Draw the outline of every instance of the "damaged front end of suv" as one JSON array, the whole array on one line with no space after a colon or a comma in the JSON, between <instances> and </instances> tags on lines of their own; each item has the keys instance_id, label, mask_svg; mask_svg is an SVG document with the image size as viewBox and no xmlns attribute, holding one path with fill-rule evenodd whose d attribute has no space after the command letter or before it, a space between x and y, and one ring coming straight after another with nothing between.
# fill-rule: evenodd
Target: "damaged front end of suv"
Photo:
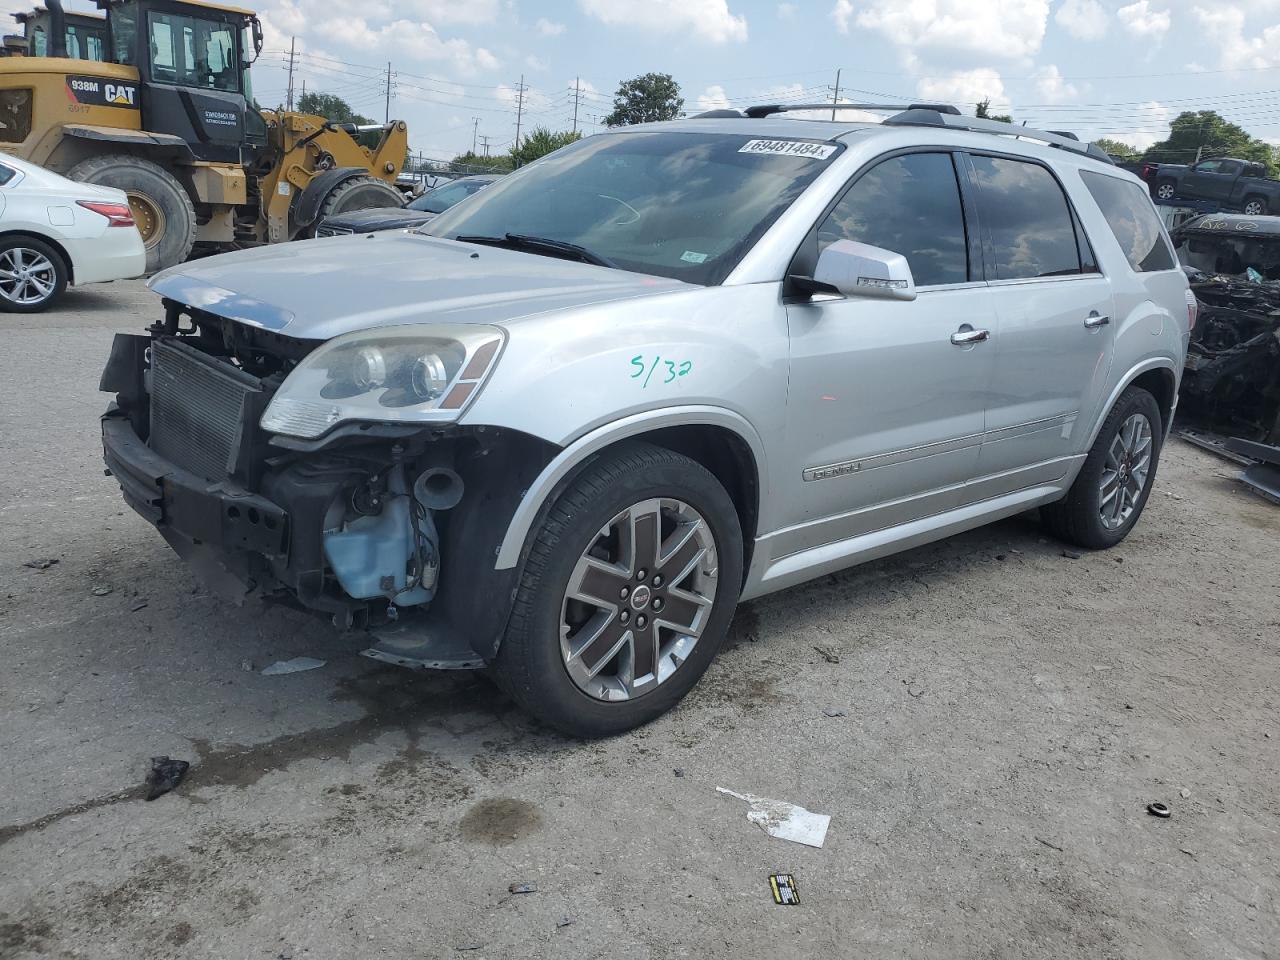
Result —
<instances>
[{"instance_id":1,"label":"damaged front end of suv","mask_svg":"<svg viewBox=\"0 0 1280 960\"><path fill-rule=\"evenodd\" d=\"M160 276L152 287L163 299L164 317L141 335L117 334L100 388L117 395L102 420L106 464L127 500L210 585L236 600L255 595L304 607L330 618L338 629L374 629L377 639L367 654L398 664L439 668L477 668L491 658L502 632L507 606L495 600L513 592L514 570L495 570L493 560L521 492L549 458L545 442L513 432L457 424L504 350L505 330L485 323L397 324L356 331L325 340L294 338L281 332L291 318L265 303L196 283L179 274Z\"/></svg>"}]
</instances>

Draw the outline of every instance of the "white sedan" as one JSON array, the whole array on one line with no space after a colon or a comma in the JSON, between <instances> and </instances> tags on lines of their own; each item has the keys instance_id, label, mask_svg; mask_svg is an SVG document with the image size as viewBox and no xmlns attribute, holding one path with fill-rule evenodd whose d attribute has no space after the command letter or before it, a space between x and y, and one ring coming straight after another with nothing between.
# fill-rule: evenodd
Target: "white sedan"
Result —
<instances>
[{"instance_id":1,"label":"white sedan","mask_svg":"<svg viewBox=\"0 0 1280 960\"><path fill-rule=\"evenodd\" d=\"M123 190L74 181L0 152L0 312L36 312L46 308L61 296L66 287L140 276L146 269L146 253Z\"/></svg>"}]
</instances>

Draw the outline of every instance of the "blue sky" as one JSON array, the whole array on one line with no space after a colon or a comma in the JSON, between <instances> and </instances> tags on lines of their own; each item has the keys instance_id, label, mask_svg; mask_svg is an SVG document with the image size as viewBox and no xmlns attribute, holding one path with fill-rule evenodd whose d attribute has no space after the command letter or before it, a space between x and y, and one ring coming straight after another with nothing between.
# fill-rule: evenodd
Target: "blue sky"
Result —
<instances>
[{"instance_id":1,"label":"blue sky","mask_svg":"<svg viewBox=\"0 0 1280 960\"><path fill-rule=\"evenodd\" d=\"M508 149L515 135L515 89L522 75L527 86L524 124L568 129L572 121L575 79L580 77L579 126L595 131L620 80L648 71L671 72L682 86L688 110L760 102L828 100L839 67L842 99L910 98L951 101L968 110L981 97L1030 124L1146 145L1166 135L1168 120L1184 109L1215 109L1257 135L1280 145L1280 0L790 0L298 0L263 0L256 6L266 26L267 48L252 74L263 104L283 101L289 40L296 37L295 86L339 94L368 116L383 119L386 63L393 69L392 115L409 121L412 149L443 159L470 148L473 136L488 137L494 151ZM68 0L68 9L88 9L86 0Z\"/></svg>"}]
</instances>

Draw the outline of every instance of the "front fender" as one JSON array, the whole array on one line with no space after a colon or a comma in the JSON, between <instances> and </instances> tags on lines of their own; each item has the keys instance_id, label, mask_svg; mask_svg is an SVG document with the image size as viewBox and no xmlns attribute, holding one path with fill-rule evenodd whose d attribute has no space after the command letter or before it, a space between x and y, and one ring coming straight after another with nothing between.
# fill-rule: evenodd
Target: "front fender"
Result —
<instances>
[{"instance_id":1,"label":"front fender","mask_svg":"<svg viewBox=\"0 0 1280 960\"><path fill-rule=\"evenodd\" d=\"M599 451L622 440L667 427L691 425L708 425L726 428L741 438L749 447L756 461L761 479L768 476L764 443L753 425L739 414L727 409L703 405L686 405L646 411L628 416L596 428L573 441L551 460L525 492L510 522L496 559L495 570L512 569L518 563L526 540L541 509L562 481L587 459Z\"/></svg>"}]
</instances>

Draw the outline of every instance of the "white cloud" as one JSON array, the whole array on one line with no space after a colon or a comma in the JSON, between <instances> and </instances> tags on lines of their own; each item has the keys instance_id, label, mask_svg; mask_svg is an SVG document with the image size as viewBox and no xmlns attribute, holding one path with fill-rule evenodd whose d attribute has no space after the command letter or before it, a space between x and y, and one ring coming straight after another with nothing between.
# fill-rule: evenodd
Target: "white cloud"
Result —
<instances>
[{"instance_id":1,"label":"white cloud","mask_svg":"<svg viewBox=\"0 0 1280 960\"><path fill-rule=\"evenodd\" d=\"M1064 79L1056 65L1048 65L1036 71L1032 76L1037 94L1047 103L1061 103L1075 99L1079 92L1075 86Z\"/></svg>"},{"instance_id":2,"label":"white cloud","mask_svg":"<svg viewBox=\"0 0 1280 960\"><path fill-rule=\"evenodd\" d=\"M787 2L777 4L776 13L778 18L784 20L790 20L794 19L797 9L796 4Z\"/></svg>"},{"instance_id":3,"label":"white cloud","mask_svg":"<svg viewBox=\"0 0 1280 960\"><path fill-rule=\"evenodd\" d=\"M830 14L839 32L843 34L848 34L855 11L852 0L838 0Z\"/></svg>"},{"instance_id":4,"label":"white cloud","mask_svg":"<svg viewBox=\"0 0 1280 960\"><path fill-rule=\"evenodd\" d=\"M535 23L535 28L540 35L545 36L558 36L565 32L566 28L564 24L550 21L545 18L539 18Z\"/></svg>"},{"instance_id":5,"label":"white cloud","mask_svg":"<svg viewBox=\"0 0 1280 960\"><path fill-rule=\"evenodd\" d=\"M531 54L526 57L524 62L528 68L536 72L544 72L549 68L549 64L545 61Z\"/></svg>"},{"instance_id":6,"label":"white cloud","mask_svg":"<svg viewBox=\"0 0 1280 960\"><path fill-rule=\"evenodd\" d=\"M578 0L583 12L611 26L636 27L657 32L690 32L704 40L717 44L729 42L746 42L748 34L746 17L730 12L727 0L622 0Z\"/></svg>"},{"instance_id":7,"label":"white cloud","mask_svg":"<svg viewBox=\"0 0 1280 960\"><path fill-rule=\"evenodd\" d=\"M1049 11L1049 0L989 0L985 3L974 3L970 0L914 0L906 4L899 0L868 0L856 14L856 26L879 32L908 55L923 57L927 54L957 54L1016 59L1029 57L1038 52L1044 37ZM838 27L847 31L849 14L854 10L851 0L839 0L832 14Z\"/></svg>"},{"instance_id":8,"label":"white cloud","mask_svg":"<svg viewBox=\"0 0 1280 960\"><path fill-rule=\"evenodd\" d=\"M1097 0L1066 0L1055 13L1055 21L1073 37L1083 40L1100 40L1106 35L1109 19L1107 12Z\"/></svg>"},{"instance_id":9,"label":"white cloud","mask_svg":"<svg viewBox=\"0 0 1280 960\"><path fill-rule=\"evenodd\" d=\"M1198 6L1192 9L1199 26L1201 37L1218 49L1219 65L1224 68L1265 68L1280 65L1280 24L1273 24L1260 30L1250 29L1250 36L1246 38L1246 13L1240 6L1225 5L1206 9ZM1258 0L1258 6L1265 6L1265 0Z\"/></svg>"},{"instance_id":10,"label":"white cloud","mask_svg":"<svg viewBox=\"0 0 1280 960\"><path fill-rule=\"evenodd\" d=\"M923 78L917 84L917 92L924 101L953 103L966 112L972 110L974 104L990 98L994 112L1005 113L1007 104L1003 82L998 72L989 68L977 68L972 70L956 71L948 76Z\"/></svg>"},{"instance_id":11,"label":"white cloud","mask_svg":"<svg viewBox=\"0 0 1280 960\"><path fill-rule=\"evenodd\" d=\"M1110 135L1127 143L1139 150L1144 150L1156 143L1167 138L1169 132L1168 125L1176 114L1174 110L1157 101L1148 101L1138 107L1132 129L1125 131L1112 131Z\"/></svg>"},{"instance_id":12,"label":"white cloud","mask_svg":"<svg viewBox=\"0 0 1280 960\"><path fill-rule=\"evenodd\" d=\"M730 104L723 87L719 85L713 85L706 88L705 92L696 98L697 107L701 111L730 108Z\"/></svg>"},{"instance_id":13,"label":"white cloud","mask_svg":"<svg viewBox=\"0 0 1280 960\"><path fill-rule=\"evenodd\" d=\"M472 46L468 41L458 38L444 40L430 24L424 21L397 20L375 27L362 17L337 17L329 16L316 25L316 33L333 41L366 51L378 51L379 55L391 53L417 60L442 61L461 73L470 75L483 70L491 70L498 66L498 59L486 48Z\"/></svg>"},{"instance_id":14,"label":"white cloud","mask_svg":"<svg viewBox=\"0 0 1280 960\"><path fill-rule=\"evenodd\" d=\"M1118 19L1127 31L1136 36L1158 38L1167 34L1171 26L1171 15L1169 9L1159 10L1153 9L1150 0L1137 0L1137 2L1119 8L1116 13Z\"/></svg>"},{"instance_id":15,"label":"white cloud","mask_svg":"<svg viewBox=\"0 0 1280 960\"><path fill-rule=\"evenodd\" d=\"M396 15L412 14L425 20L446 24L480 24L491 23L497 20L499 11L499 0L466 0L462 3L457 0L395 0L389 4Z\"/></svg>"}]
</instances>

